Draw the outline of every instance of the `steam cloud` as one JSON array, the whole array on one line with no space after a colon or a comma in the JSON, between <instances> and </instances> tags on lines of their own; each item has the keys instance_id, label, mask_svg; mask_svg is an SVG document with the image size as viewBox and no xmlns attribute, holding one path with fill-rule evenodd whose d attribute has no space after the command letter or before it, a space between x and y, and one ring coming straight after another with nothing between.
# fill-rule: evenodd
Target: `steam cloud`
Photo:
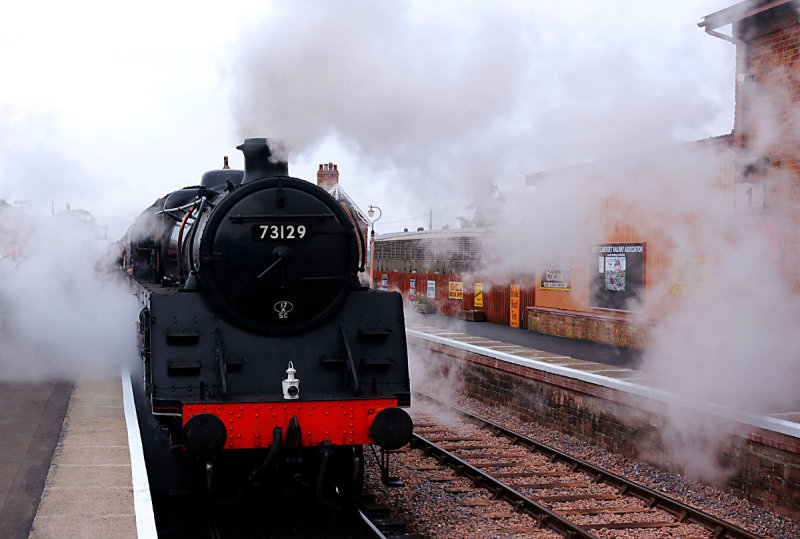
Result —
<instances>
[{"instance_id":1,"label":"steam cloud","mask_svg":"<svg viewBox=\"0 0 800 539\"><path fill-rule=\"evenodd\" d=\"M334 139L354 155L373 183L382 181L384 197L394 206L383 222L433 209L435 223L455 225L477 192L496 182L503 190L521 183L525 173L705 136L712 124L733 109L717 96L731 94L731 78L725 79L724 60L710 59L700 69L683 62L665 72L666 54L688 52L683 29L689 28L697 39L709 39L693 26L703 8L679 4L655 13L620 2L625 19L614 19L615 6L582 5L580 9L509 2L491 4L468 2L432 4L407 0L380 4L355 0L328 5L315 2L278 3L273 14L243 32L239 55L242 59L233 73L236 124L241 137L270 135L284 138L297 158ZM657 17L660 29L658 49L645 25ZM620 35L609 29L624 26ZM733 52L720 47L730 60Z\"/></svg>"},{"instance_id":2,"label":"steam cloud","mask_svg":"<svg viewBox=\"0 0 800 539\"><path fill-rule=\"evenodd\" d=\"M462 217L467 206L494 198L483 195L497 182L506 202L490 212L503 231L492 243L497 272L532 270L543 257L563 257L581 261L591 244L602 241L626 216L598 224L598 204L612 195L629 202L645 216L641 239L657 234L672 257L703 257L706 282L687 297L671 298L671 274L662 270L657 279L664 285L648 291L642 310L642 324L660 318L643 368L664 378L677 393L750 411L769 412L796 406L798 338L794 336L800 308L789 293L792 283L780 268L771 230L792 238L779 218L737 214L731 186L720 188L720 168L732 167L736 157L716 146L677 146L682 142L726 133L718 119L733 112L733 47L721 42L718 57L699 57L690 39L709 39L693 25L700 17L724 7L714 3L663 7L588 5L561 14L553 7L468 3L431 5L414 2L375 3L352 1L329 6L294 2L245 34L243 60L235 74L237 121L242 137L277 132L300 155L336 138L385 182L396 212L401 205ZM713 448L714 433L678 409L662 434L688 469L713 475L713 462L696 458L709 448L688 446L685 441L703 439ZM766 150L782 133L775 130L781 123L768 111L772 90L760 88L754 102L765 101L764 110L751 110L747 121L758 122L754 151ZM776 206L788 179L772 173L765 204ZM560 172L532 187L521 186L525 173L560 168ZM669 187L654 189L645 172L668 170ZM666 58L677 52L690 59L675 66ZM638 28L616 33L629 22Z\"/></svg>"},{"instance_id":3,"label":"steam cloud","mask_svg":"<svg viewBox=\"0 0 800 539\"><path fill-rule=\"evenodd\" d=\"M0 211L2 238L0 267L0 380L9 381L62 380L88 379L118 375L120 365L132 367L136 359L134 322L138 311L137 302L124 281L111 276L109 268L114 261L115 254L108 243L102 239L103 232L86 218L82 212L61 212L52 217L36 220L9 206L4 206Z\"/></svg>"}]
</instances>

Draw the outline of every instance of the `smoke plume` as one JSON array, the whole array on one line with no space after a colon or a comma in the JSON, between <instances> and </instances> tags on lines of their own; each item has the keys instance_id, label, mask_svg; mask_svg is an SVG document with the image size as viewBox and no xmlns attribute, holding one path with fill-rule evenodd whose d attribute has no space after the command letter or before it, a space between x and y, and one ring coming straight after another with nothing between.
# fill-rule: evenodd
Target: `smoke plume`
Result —
<instances>
[{"instance_id":1,"label":"smoke plume","mask_svg":"<svg viewBox=\"0 0 800 539\"><path fill-rule=\"evenodd\" d=\"M719 76L732 66L732 51L720 48L731 63L726 67L715 57L698 69L686 62L663 69L668 55L690 51L684 37L707 39L693 24L704 12L696 6L679 5L652 11L626 3L563 9L512 2L439 4L403 0L385 4L355 0L328 5L311 2L277 3L274 13L243 31L238 62L232 74L234 111L239 137L271 135L285 139L297 159L334 139L355 158L365 178L360 181L363 192L393 204L383 223L434 210L434 227L455 222L473 200L473 194L497 183L502 190L521 184L526 173L700 137L730 111L731 83ZM645 25L655 19L661 29L658 48ZM625 11L625 19L610 16Z\"/></svg>"},{"instance_id":2,"label":"smoke plume","mask_svg":"<svg viewBox=\"0 0 800 539\"><path fill-rule=\"evenodd\" d=\"M365 166L374 184L383 184L386 216L432 212L450 225L468 209L478 215L474 197L496 184L504 200L485 196L499 233L493 241L495 270L532 272L545 257L564 257L581 269L591 244L627 234L661 245L660 257L699 260L705 276L687 296L674 296L671 267L651 263L648 290L642 304L630 305L644 326L656 321L644 368L660 377L678 394L753 412L779 411L798 404L795 398L798 304L788 293L795 285L781 266L773 237L794 237L774 214L738 214L733 183L745 181L732 150L712 143L689 145L681 143L729 133L734 94L733 47L719 40L719 56L700 56L693 40L711 40L694 26L698 18L724 7L712 2L655 7L612 2L565 10L514 3L427 3L408 1L380 3L353 1L327 6L311 2L278 3L276 13L247 30L241 42L242 60L234 73L236 120L241 137L277 133L300 156L335 138ZM685 410L677 410L662 435L676 449L710 431ZM751 149L756 153L786 135L771 112L751 109L744 121L759 122ZM774 208L787 188L787 178L775 173L765 179L767 205ZM531 187L522 185L525 174L548 170ZM620 210L618 215L604 214L603 206L611 200ZM679 455L691 469L691 450ZM677 65L668 59L676 54L685 59ZM706 460L694 468L709 469Z\"/></svg>"},{"instance_id":3,"label":"smoke plume","mask_svg":"<svg viewBox=\"0 0 800 539\"><path fill-rule=\"evenodd\" d=\"M135 322L138 309L136 300L123 280L113 274L111 268L116 254L87 213L74 210L60 212L51 217L34 219L9 205L0 209L0 225L3 233L0 248L0 324L0 381L73 380L118 375L120 366L131 366L136 359Z\"/></svg>"}]
</instances>

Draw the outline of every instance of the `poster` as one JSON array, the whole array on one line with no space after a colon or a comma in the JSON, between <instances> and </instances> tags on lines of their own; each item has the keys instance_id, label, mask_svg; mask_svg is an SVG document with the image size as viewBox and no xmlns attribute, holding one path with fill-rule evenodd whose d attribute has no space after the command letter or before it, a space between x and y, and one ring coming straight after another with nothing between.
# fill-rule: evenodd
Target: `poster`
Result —
<instances>
[{"instance_id":1,"label":"poster","mask_svg":"<svg viewBox=\"0 0 800 539\"><path fill-rule=\"evenodd\" d=\"M411 278L409 284L409 298L411 302L415 302L416 300L416 280L415 278Z\"/></svg>"},{"instance_id":2,"label":"poster","mask_svg":"<svg viewBox=\"0 0 800 539\"><path fill-rule=\"evenodd\" d=\"M388 289L388 274L383 274L381 278L381 290L387 291Z\"/></svg>"},{"instance_id":3,"label":"poster","mask_svg":"<svg viewBox=\"0 0 800 539\"><path fill-rule=\"evenodd\" d=\"M463 299L463 282L458 282L452 281L448 283L449 288L449 292L448 297L451 299Z\"/></svg>"},{"instance_id":4,"label":"poster","mask_svg":"<svg viewBox=\"0 0 800 539\"><path fill-rule=\"evenodd\" d=\"M546 261L543 265L541 271L540 288L546 290L556 290L569 291L572 289L571 284L571 265L568 260L560 259L552 259Z\"/></svg>"},{"instance_id":5,"label":"poster","mask_svg":"<svg viewBox=\"0 0 800 539\"><path fill-rule=\"evenodd\" d=\"M690 295L704 283L705 279L705 257L677 257L673 259L673 278L672 295Z\"/></svg>"},{"instance_id":6,"label":"poster","mask_svg":"<svg viewBox=\"0 0 800 539\"><path fill-rule=\"evenodd\" d=\"M427 280L427 298L431 299L435 299L436 295L436 285L435 281L431 280Z\"/></svg>"},{"instance_id":7,"label":"poster","mask_svg":"<svg viewBox=\"0 0 800 539\"><path fill-rule=\"evenodd\" d=\"M474 308L483 308L483 283L474 283Z\"/></svg>"},{"instance_id":8,"label":"poster","mask_svg":"<svg viewBox=\"0 0 800 539\"><path fill-rule=\"evenodd\" d=\"M515 285L510 285L510 326L513 328L520 328L520 287Z\"/></svg>"},{"instance_id":9,"label":"poster","mask_svg":"<svg viewBox=\"0 0 800 539\"><path fill-rule=\"evenodd\" d=\"M590 307L619 310L638 310L644 293L645 283L645 243L609 243L593 246L592 251L593 256L594 276L590 281Z\"/></svg>"},{"instance_id":10,"label":"poster","mask_svg":"<svg viewBox=\"0 0 800 539\"><path fill-rule=\"evenodd\" d=\"M626 257L624 253L619 255L609 256L605 256L605 286L606 290L615 291L625 291L626 277Z\"/></svg>"}]
</instances>

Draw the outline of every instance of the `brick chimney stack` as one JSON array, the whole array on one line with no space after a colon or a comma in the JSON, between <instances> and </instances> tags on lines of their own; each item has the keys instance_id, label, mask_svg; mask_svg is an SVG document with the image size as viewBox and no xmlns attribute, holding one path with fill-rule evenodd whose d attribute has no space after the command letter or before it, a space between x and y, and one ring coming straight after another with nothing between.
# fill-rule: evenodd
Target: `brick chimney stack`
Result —
<instances>
[{"instance_id":1,"label":"brick chimney stack","mask_svg":"<svg viewBox=\"0 0 800 539\"><path fill-rule=\"evenodd\" d=\"M338 165L331 163L326 164L320 164L317 174L317 185L327 190L328 190L339 182L339 176Z\"/></svg>"}]
</instances>

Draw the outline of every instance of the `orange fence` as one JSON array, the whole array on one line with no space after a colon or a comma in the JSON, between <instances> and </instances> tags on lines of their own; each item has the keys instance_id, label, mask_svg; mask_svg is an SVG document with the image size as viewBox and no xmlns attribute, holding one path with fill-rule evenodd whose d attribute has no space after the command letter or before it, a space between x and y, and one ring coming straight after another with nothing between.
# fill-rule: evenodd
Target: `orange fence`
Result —
<instances>
[{"instance_id":1,"label":"orange fence","mask_svg":"<svg viewBox=\"0 0 800 539\"><path fill-rule=\"evenodd\" d=\"M509 278L507 283L499 284L483 276L470 275L466 281L461 274L426 274L390 271L380 272L375 271L374 276L375 287L402 292L407 307L413 304L431 304L437 313L457 317L459 310L473 310L484 311L487 321L506 325L510 325L510 285L520 286L520 327L527 330L528 324L526 307L534 305L535 282L533 276L516 276ZM475 283L483 283L482 306L475 307Z\"/></svg>"}]
</instances>

